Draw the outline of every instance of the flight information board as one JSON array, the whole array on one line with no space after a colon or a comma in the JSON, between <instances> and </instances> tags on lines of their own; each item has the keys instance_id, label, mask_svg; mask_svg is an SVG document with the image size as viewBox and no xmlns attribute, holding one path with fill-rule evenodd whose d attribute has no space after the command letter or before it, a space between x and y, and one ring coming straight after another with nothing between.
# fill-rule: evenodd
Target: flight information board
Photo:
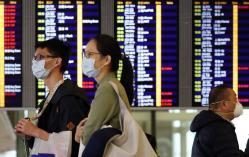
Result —
<instances>
[{"instance_id":1,"label":"flight information board","mask_svg":"<svg viewBox=\"0 0 249 157\"><path fill-rule=\"evenodd\" d=\"M193 106L206 106L208 103L208 96L211 88L220 84L226 84L231 86L238 95L240 102L247 107L249 104L249 61L248 63L249 55L248 51L249 47L249 26L248 28L249 20L249 1L247 0L242 1L228 0L193 0L193 80L194 84L193 91Z\"/></svg>"},{"instance_id":2,"label":"flight information board","mask_svg":"<svg viewBox=\"0 0 249 157\"><path fill-rule=\"evenodd\" d=\"M36 29L37 39L36 37L37 42L44 41L56 37L66 42L70 45L71 49L71 56L69 60L69 67L67 72L66 70L64 77L70 79L78 84L78 86L85 88L87 96L90 100L93 99L96 87L93 78L83 77L82 70L82 51L85 47L88 41L93 37L100 33L100 1L96 0L86 0L82 1L74 0L37 0L36 5L36 19L37 31ZM38 80L37 85L37 104L46 96L44 83L42 80Z\"/></svg>"},{"instance_id":3,"label":"flight information board","mask_svg":"<svg viewBox=\"0 0 249 157\"><path fill-rule=\"evenodd\" d=\"M159 107L170 106L170 107L178 105L178 55L179 57L178 50L179 45L178 38L178 0L166 0L162 1L158 0L154 1L146 0L139 0L135 1L129 0L117 0L115 3L115 35L119 43L124 54L128 55L134 69L134 101L132 106L138 107L142 106Z\"/></svg>"},{"instance_id":4,"label":"flight information board","mask_svg":"<svg viewBox=\"0 0 249 157\"><path fill-rule=\"evenodd\" d=\"M22 0L0 0L0 107L21 107L22 105L22 47Z\"/></svg>"}]
</instances>

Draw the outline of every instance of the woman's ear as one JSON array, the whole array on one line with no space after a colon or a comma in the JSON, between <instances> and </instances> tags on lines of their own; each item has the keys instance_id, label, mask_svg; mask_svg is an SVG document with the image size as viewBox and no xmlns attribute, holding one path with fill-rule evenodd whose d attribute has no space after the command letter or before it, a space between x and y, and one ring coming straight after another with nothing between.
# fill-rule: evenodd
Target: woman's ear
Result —
<instances>
[{"instance_id":1,"label":"woman's ear","mask_svg":"<svg viewBox=\"0 0 249 157\"><path fill-rule=\"evenodd\" d=\"M106 60L106 65L107 65L111 63L111 56L109 55L107 55Z\"/></svg>"}]
</instances>

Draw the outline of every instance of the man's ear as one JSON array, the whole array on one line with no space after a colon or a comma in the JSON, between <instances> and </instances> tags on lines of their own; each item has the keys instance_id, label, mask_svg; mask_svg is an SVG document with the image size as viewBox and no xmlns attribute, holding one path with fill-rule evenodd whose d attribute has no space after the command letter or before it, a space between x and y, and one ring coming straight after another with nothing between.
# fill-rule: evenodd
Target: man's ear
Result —
<instances>
[{"instance_id":1,"label":"man's ear","mask_svg":"<svg viewBox=\"0 0 249 157\"><path fill-rule=\"evenodd\" d=\"M224 111L222 110L226 109L226 105L225 101L221 101L218 105L219 110Z\"/></svg>"},{"instance_id":2,"label":"man's ear","mask_svg":"<svg viewBox=\"0 0 249 157\"><path fill-rule=\"evenodd\" d=\"M56 63L57 64L61 64L62 62L62 58L57 58Z\"/></svg>"},{"instance_id":3,"label":"man's ear","mask_svg":"<svg viewBox=\"0 0 249 157\"><path fill-rule=\"evenodd\" d=\"M230 103L226 101L222 101L222 104L221 105L223 110L227 111L230 110L230 106L231 104Z\"/></svg>"}]
</instances>

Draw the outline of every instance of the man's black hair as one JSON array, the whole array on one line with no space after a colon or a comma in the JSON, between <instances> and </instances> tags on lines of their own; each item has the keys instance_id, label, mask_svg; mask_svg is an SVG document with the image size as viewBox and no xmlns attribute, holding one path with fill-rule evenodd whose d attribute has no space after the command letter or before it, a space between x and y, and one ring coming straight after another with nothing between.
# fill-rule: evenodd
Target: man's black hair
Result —
<instances>
[{"instance_id":1,"label":"man's black hair","mask_svg":"<svg viewBox=\"0 0 249 157\"><path fill-rule=\"evenodd\" d=\"M68 64L70 53L70 47L62 41L56 38L54 38L46 41L40 42L39 42L35 45L35 49L40 48L46 48L48 49L50 54L55 57L60 57L62 60L62 64L60 69L61 73L63 73L67 70Z\"/></svg>"},{"instance_id":2,"label":"man's black hair","mask_svg":"<svg viewBox=\"0 0 249 157\"><path fill-rule=\"evenodd\" d=\"M222 84L217 86L213 88L212 88L209 94L209 107L213 104L220 101L225 100L227 97L227 90L229 89L233 89L229 86L224 84Z\"/></svg>"}]
</instances>

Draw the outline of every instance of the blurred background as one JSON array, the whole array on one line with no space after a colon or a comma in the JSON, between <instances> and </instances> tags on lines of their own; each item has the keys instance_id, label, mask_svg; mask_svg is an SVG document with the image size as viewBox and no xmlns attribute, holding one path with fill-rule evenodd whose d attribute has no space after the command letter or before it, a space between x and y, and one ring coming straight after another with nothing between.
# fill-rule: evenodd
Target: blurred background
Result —
<instances>
[{"instance_id":1,"label":"blurred background","mask_svg":"<svg viewBox=\"0 0 249 157\"><path fill-rule=\"evenodd\" d=\"M173 109L166 111L156 111L152 112L146 111L134 111L132 112L135 118L143 129L148 133L154 134L156 136L158 151L161 157L190 157L191 153L192 145L195 134L190 132L189 128L192 120L194 117L200 110L185 110ZM0 111L0 133L0 157L25 157L25 149L23 141L21 137L19 137L14 133L13 124L15 124L19 118L32 114L34 111L29 112L27 111ZM249 127L246 127L249 117L249 110L245 108L243 115L238 118L234 119L233 122L235 125L240 148L241 150L245 149L248 137L249 131Z\"/></svg>"}]
</instances>

